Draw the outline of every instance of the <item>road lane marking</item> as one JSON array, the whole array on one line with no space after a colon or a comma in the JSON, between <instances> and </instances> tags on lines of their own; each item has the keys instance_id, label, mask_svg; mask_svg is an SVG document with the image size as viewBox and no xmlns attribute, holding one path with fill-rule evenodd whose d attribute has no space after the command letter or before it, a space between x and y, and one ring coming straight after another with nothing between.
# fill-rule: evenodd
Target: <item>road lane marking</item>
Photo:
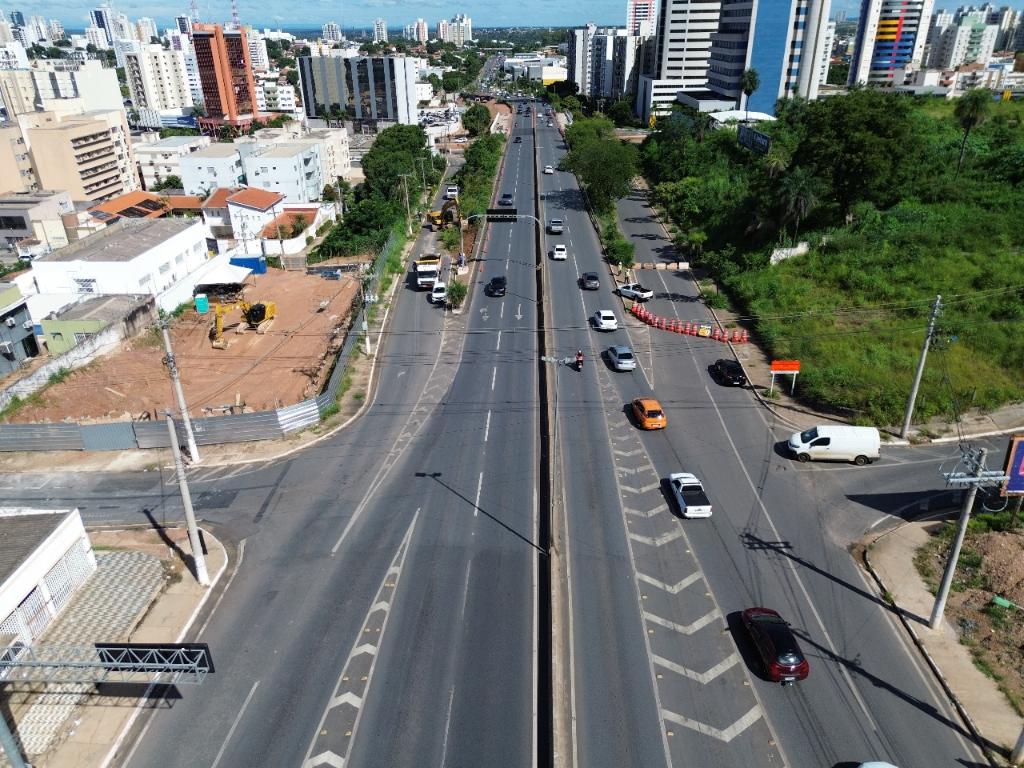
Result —
<instances>
[{"instance_id":1,"label":"road lane marking","mask_svg":"<svg viewBox=\"0 0 1024 768\"><path fill-rule=\"evenodd\" d=\"M705 672L697 672L656 655L652 656L654 663L659 666L670 671L705 685L713 681L723 673L739 662L739 656L735 652Z\"/></svg>"},{"instance_id":2,"label":"road lane marking","mask_svg":"<svg viewBox=\"0 0 1024 768\"><path fill-rule=\"evenodd\" d=\"M750 711L727 728L721 730L677 714L666 709L661 709L661 715L663 719L677 724L727 743L745 730L756 721L761 718L761 711L759 706L755 705Z\"/></svg>"},{"instance_id":3,"label":"road lane marking","mask_svg":"<svg viewBox=\"0 0 1024 768\"><path fill-rule=\"evenodd\" d=\"M499 318L503 318L504 307L504 303L503 301L500 305L500 313Z\"/></svg>"},{"instance_id":4,"label":"road lane marking","mask_svg":"<svg viewBox=\"0 0 1024 768\"><path fill-rule=\"evenodd\" d=\"M491 412L492 411L488 410L487 415L485 429L484 442L486 443L488 441L490 421L491 419Z\"/></svg>"},{"instance_id":5,"label":"road lane marking","mask_svg":"<svg viewBox=\"0 0 1024 768\"><path fill-rule=\"evenodd\" d=\"M629 538L635 541L656 547L660 547L682 536L683 532L681 526L677 525L670 531L655 537L646 536L630 532L628 534Z\"/></svg>"},{"instance_id":6,"label":"road lane marking","mask_svg":"<svg viewBox=\"0 0 1024 768\"><path fill-rule=\"evenodd\" d=\"M500 328L497 335L497 339L496 350L500 350L500 346L502 330L501 332Z\"/></svg>"},{"instance_id":7,"label":"road lane marking","mask_svg":"<svg viewBox=\"0 0 1024 768\"><path fill-rule=\"evenodd\" d=\"M480 472L478 479L478 485L475 498L473 515L476 517L478 516L479 504L482 488L483 472Z\"/></svg>"},{"instance_id":8,"label":"road lane marking","mask_svg":"<svg viewBox=\"0 0 1024 768\"><path fill-rule=\"evenodd\" d=\"M440 764L441 768L444 768L446 761L452 709L454 694L454 686L451 686L446 712L446 720L441 759Z\"/></svg>"},{"instance_id":9,"label":"road lane marking","mask_svg":"<svg viewBox=\"0 0 1024 768\"><path fill-rule=\"evenodd\" d=\"M492 391L493 392L495 388L496 376L496 366L494 366L492 370L491 392Z\"/></svg>"},{"instance_id":10,"label":"road lane marking","mask_svg":"<svg viewBox=\"0 0 1024 768\"><path fill-rule=\"evenodd\" d=\"M252 698L258 686L260 681L255 681L237 714L216 756L210 768L216 768L223 756L228 744Z\"/></svg>"},{"instance_id":11,"label":"road lane marking","mask_svg":"<svg viewBox=\"0 0 1024 768\"><path fill-rule=\"evenodd\" d=\"M700 571L696 571L675 584L671 585L647 575L639 572L636 575L637 579L671 594L676 595L684 589L701 579L702 575Z\"/></svg>"},{"instance_id":12,"label":"road lane marking","mask_svg":"<svg viewBox=\"0 0 1024 768\"><path fill-rule=\"evenodd\" d=\"M685 625L674 622L652 613L644 611L643 616L647 621L686 635L690 635L698 631L717 619L721 618L721 611L716 607L700 618L690 623Z\"/></svg>"}]
</instances>

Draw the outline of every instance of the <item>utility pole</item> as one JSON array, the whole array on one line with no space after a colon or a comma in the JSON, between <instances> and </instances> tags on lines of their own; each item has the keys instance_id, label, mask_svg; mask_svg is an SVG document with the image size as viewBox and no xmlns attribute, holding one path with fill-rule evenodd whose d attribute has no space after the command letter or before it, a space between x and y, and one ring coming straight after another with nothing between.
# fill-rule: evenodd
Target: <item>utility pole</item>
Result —
<instances>
[{"instance_id":1,"label":"utility pole","mask_svg":"<svg viewBox=\"0 0 1024 768\"><path fill-rule=\"evenodd\" d=\"M367 280L360 278L360 290L361 302L363 307L362 316L362 328L364 335L365 353L368 358L372 353L372 346L370 338L366 313L368 305L365 289Z\"/></svg>"},{"instance_id":2,"label":"utility pole","mask_svg":"<svg viewBox=\"0 0 1024 768\"><path fill-rule=\"evenodd\" d=\"M942 619L946 603L965 536L978 488L982 486L999 485L1006 482L1007 478L1002 471L990 471L985 469L987 449L982 448L975 452L968 452L965 457L966 464L972 465L970 473L946 473L947 484L969 486L961 511L956 535L949 556L930 619L930 628L937 629Z\"/></svg>"},{"instance_id":3,"label":"utility pole","mask_svg":"<svg viewBox=\"0 0 1024 768\"><path fill-rule=\"evenodd\" d=\"M412 219L409 200L409 197L406 179L409 174L399 174L399 176L402 180L406 207L407 211L407 235L412 235L411 225Z\"/></svg>"},{"instance_id":4,"label":"utility pole","mask_svg":"<svg viewBox=\"0 0 1024 768\"><path fill-rule=\"evenodd\" d=\"M901 437L906 439L910 426L914 407L925 365L928 350L932 339L937 318L941 310L941 295L937 295L933 305L914 380L907 404L904 420L901 431Z\"/></svg>"},{"instance_id":5,"label":"utility pole","mask_svg":"<svg viewBox=\"0 0 1024 768\"><path fill-rule=\"evenodd\" d=\"M160 324L166 353L165 361L172 379L180 412L185 429L190 457L193 463L199 463L201 460L195 440L192 423L188 411L171 344L167 320L163 319Z\"/></svg>"},{"instance_id":6,"label":"utility pole","mask_svg":"<svg viewBox=\"0 0 1024 768\"><path fill-rule=\"evenodd\" d=\"M171 412L167 410L166 414L171 446L179 488L185 513L189 539L195 565L198 583L203 586L209 586L210 583L194 514L191 498L186 479L175 427Z\"/></svg>"}]
</instances>

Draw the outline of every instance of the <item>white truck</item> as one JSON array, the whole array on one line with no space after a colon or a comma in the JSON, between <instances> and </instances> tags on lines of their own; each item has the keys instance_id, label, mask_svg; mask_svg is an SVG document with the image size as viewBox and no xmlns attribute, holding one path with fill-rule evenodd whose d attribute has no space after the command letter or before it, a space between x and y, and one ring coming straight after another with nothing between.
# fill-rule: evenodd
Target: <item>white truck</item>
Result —
<instances>
[{"instance_id":1,"label":"white truck","mask_svg":"<svg viewBox=\"0 0 1024 768\"><path fill-rule=\"evenodd\" d=\"M712 516L711 502L706 495L702 485L695 475L688 473L674 473L669 476L669 482L683 518L708 518Z\"/></svg>"},{"instance_id":2,"label":"white truck","mask_svg":"<svg viewBox=\"0 0 1024 768\"><path fill-rule=\"evenodd\" d=\"M413 266L416 277L417 288L421 290L433 288L434 283L438 280L441 263L439 254L431 254L429 255L424 255L414 261Z\"/></svg>"}]
</instances>

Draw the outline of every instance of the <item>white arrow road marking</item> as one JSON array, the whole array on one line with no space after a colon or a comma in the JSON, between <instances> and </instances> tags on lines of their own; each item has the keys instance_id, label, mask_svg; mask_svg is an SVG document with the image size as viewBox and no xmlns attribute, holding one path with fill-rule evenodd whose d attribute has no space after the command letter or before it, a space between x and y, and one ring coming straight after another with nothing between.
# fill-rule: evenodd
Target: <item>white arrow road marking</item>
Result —
<instances>
[{"instance_id":1,"label":"white arrow road marking","mask_svg":"<svg viewBox=\"0 0 1024 768\"><path fill-rule=\"evenodd\" d=\"M676 539L683 535L682 527L677 526L674 530L656 537L652 537L644 536L630 532L629 537L630 539L653 546L659 547Z\"/></svg>"},{"instance_id":2,"label":"white arrow road marking","mask_svg":"<svg viewBox=\"0 0 1024 768\"><path fill-rule=\"evenodd\" d=\"M628 507L623 507L624 512L629 515L650 518L665 511L665 505L659 505L645 512Z\"/></svg>"},{"instance_id":3,"label":"white arrow road marking","mask_svg":"<svg viewBox=\"0 0 1024 768\"><path fill-rule=\"evenodd\" d=\"M689 669L656 655L652 654L652 659L654 663L666 669L694 680L704 685L712 681L736 664L739 660L738 654L734 653L705 672L701 673Z\"/></svg>"},{"instance_id":4,"label":"white arrow road marking","mask_svg":"<svg viewBox=\"0 0 1024 768\"><path fill-rule=\"evenodd\" d=\"M671 585L639 572L636 575L637 579L652 586L656 587L674 595L701 579L701 573L697 571L673 585Z\"/></svg>"},{"instance_id":5,"label":"white arrow road marking","mask_svg":"<svg viewBox=\"0 0 1024 768\"><path fill-rule=\"evenodd\" d=\"M665 720L728 743L761 717L761 710L756 704L750 711L726 729L722 730L706 724L695 721L665 709L661 709L661 716Z\"/></svg>"},{"instance_id":6,"label":"white arrow road marking","mask_svg":"<svg viewBox=\"0 0 1024 768\"><path fill-rule=\"evenodd\" d=\"M346 704L356 709L361 708L362 698L351 692L347 692L339 696L332 698L328 707L330 709L332 709L343 704Z\"/></svg>"},{"instance_id":7,"label":"white arrow road marking","mask_svg":"<svg viewBox=\"0 0 1024 768\"><path fill-rule=\"evenodd\" d=\"M340 756L328 750L308 760L304 764L304 768L315 768L323 765L332 766L332 768L343 768L344 764L344 759Z\"/></svg>"},{"instance_id":8,"label":"white arrow road marking","mask_svg":"<svg viewBox=\"0 0 1024 768\"><path fill-rule=\"evenodd\" d=\"M350 657L351 659L364 654L376 655L377 650L376 646L369 644L364 644L354 649Z\"/></svg>"},{"instance_id":9,"label":"white arrow road marking","mask_svg":"<svg viewBox=\"0 0 1024 768\"><path fill-rule=\"evenodd\" d=\"M642 494L660 487L660 482L656 482L637 488L621 484L620 487L623 491L627 491L636 494Z\"/></svg>"},{"instance_id":10,"label":"white arrow road marking","mask_svg":"<svg viewBox=\"0 0 1024 768\"><path fill-rule=\"evenodd\" d=\"M686 635L690 635L706 626L721 616L720 612L716 607L706 615L687 625L679 624L651 613L645 611L643 615L646 620L664 627Z\"/></svg>"},{"instance_id":11,"label":"white arrow road marking","mask_svg":"<svg viewBox=\"0 0 1024 768\"><path fill-rule=\"evenodd\" d=\"M396 377L396 378L400 378L407 373L406 372L405 370L401 370L403 371L399 371Z\"/></svg>"},{"instance_id":12,"label":"white arrow road marking","mask_svg":"<svg viewBox=\"0 0 1024 768\"><path fill-rule=\"evenodd\" d=\"M382 610L386 612L390 610L390 604L386 601L381 601L374 604L369 613L373 613Z\"/></svg>"},{"instance_id":13,"label":"white arrow road marking","mask_svg":"<svg viewBox=\"0 0 1024 768\"><path fill-rule=\"evenodd\" d=\"M517 310L515 316L516 320L521 320L523 316L521 312L521 304L517 304Z\"/></svg>"}]
</instances>

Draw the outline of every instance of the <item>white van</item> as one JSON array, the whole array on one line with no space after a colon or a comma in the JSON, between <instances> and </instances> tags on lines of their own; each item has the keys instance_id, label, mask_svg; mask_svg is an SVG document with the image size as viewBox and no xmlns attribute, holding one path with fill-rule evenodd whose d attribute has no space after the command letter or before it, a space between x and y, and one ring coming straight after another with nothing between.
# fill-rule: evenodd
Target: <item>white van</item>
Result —
<instances>
[{"instance_id":1,"label":"white van","mask_svg":"<svg viewBox=\"0 0 1024 768\"><path fill-rule=\"evenodd\" d=\"M812 460L834 460L851 461L858 465L864 465L879 459L880 435L875 427L841 426L817 426L791 436L788 442L789 451L801 462Z\"/></svg>"},{"instance_id":2,"label":"white van","mask_svg":"<svg viewBox=\"0 0 1024 768\"><path fill-rule=\"evenodd\" d=\"M432 303L438 304L442 304L446 301L447 293L446 284L440 280L436 280L433 284L429 298Z\"/></svg>"}]
</instances>

